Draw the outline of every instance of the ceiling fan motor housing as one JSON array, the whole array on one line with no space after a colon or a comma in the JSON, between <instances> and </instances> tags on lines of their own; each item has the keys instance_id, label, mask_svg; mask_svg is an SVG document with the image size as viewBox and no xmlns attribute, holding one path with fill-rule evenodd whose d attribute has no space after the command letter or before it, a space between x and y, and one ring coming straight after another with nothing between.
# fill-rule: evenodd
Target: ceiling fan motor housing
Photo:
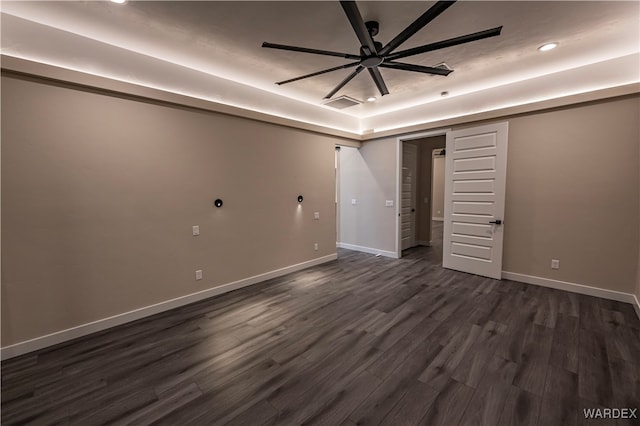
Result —
<instances>
[{"instance_id":1,"label":"ceiling fan motor housing","mask_svg":"<svg viewBox=\"0 0 640 426\"><path fill-rule=\"evenodd\" d=\"M375 21L368 21L364 23L371 37L374 37L378 34L379 30L379 22Z\"/></svg>"},{"instance_id":2,"label":"ceiling fan motor housing","mask_svg":"<svg viewBox=\"0 0 640 426\"><path fill-rule=\"evenodd\" d=\"M376 55L369 55L365 52L364 45L360 49L360 54L363 59L361 61L361 65L365 67L369 68L380 65L384 61L384 57ZM383 47L381 42L374 41L374 46L375 44L376 51L380 51Z\"/></svg>"}]
</instances>

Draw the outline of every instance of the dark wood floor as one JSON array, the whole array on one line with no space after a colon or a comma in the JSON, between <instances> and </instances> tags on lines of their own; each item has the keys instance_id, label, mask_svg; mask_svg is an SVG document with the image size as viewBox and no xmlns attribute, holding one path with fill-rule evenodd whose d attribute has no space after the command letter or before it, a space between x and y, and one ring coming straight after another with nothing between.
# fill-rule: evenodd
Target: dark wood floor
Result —
<instances>
[{"instance_id":1,"label":"dark wood floor","mask_svg":"<svg viewBox=\"0 0 640 426\"><path fill-rule=\"evenodd\" d=\"M422 247L408 250L400 261L341 249L338 260L119 327L2 363L2 424L131 424L200 425L213 424L258 425L264 424L385 425L535 425L638 424L638 420L585 420L583 408L640 408L640 323L631 305L508 281L498 281L442 269L438 249Z\"/></svg>"}]
</instances>

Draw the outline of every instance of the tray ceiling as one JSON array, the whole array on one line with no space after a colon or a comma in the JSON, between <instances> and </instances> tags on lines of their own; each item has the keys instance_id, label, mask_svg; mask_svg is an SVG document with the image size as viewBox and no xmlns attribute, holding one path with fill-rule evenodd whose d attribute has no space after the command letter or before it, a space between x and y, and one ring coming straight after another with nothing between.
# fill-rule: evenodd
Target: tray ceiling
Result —
<instances>
[{"instance_id":1,"label":"tray ceiling","mask_svg":"<svg viewBox=\"0 0 640 426\"><path fill-rule=\"evenodd\" d=\"M130 1L122 5L104 1L2 2L2 54L44 63L298 120L360 133L369 128L399 126L440 117L452 117L512 105L634 83L640 81L640 3L620 1L608 2L586 1L552 2L532 1L459 1L402 45L403 49L503 25L502 35L424 54L402 60L429 67L445 61L455 71L446 77L386 69L381 70L390 94L381 98L368 73L362 73L336 94L364 101L372 95L379 99L339 110L323 105L323 97L351 71L342 70L280 86L273 83L346 63L346 59L261 48L262 41L358 54L360 45L338 1L234 1ZM357 3L363 18L380 22L380 32L375 38L385 44L434 3L420 1L377 1ZM549 41L560 42L559 48L541 53L536 48ZM447 99L439 94L449 92Z\"/></svg>"}]
</instances>

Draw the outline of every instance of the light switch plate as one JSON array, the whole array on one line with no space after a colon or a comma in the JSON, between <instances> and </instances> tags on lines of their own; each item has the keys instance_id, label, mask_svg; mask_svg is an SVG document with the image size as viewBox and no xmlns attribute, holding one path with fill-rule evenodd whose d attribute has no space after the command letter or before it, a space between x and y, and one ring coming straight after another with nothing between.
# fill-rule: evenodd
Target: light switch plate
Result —
<instances>
[{"instance_id":1,"label":"light switch plate","mask_svg":"<svg viewBox=\"0 0 640 426\"><path fill-rule=\"evenodd\" d=\"M352 199L351 202L352 205L357 205L357 199Z\"/></svg>"},{"instance_id":2,"label":"light switch plate","mask_svg":"<svg viewBox=\"0 0 640 426\"><path fill-rule=\"evenodd\" d=\"M393 200L386 200L385 202L385 206L388 207L393 207Z\"/></svg>"},{"instance_id":3,"label":"light switch plate","mask_svg":"<svg viewBox=\"0 0 640 426\"><path fill-rule=\"evenodd\" d=\"M193 236L197 236L200 235L200 230L198 225L196 225L192 227L192 232Z\"/></svg>"},{"instance_id":4,"label":"light switch plate","mask_svg":"<svg viewBox=\"0 0 640 426\"><path fill-rule=\"evenodd\" d=\"M201 270L196 270L195 273L195 279L198 280L202 280L203 278L203 271Z\"/></svg>"},{"instance_id":5,"label":"light switch plate","mask_svg":"<svg viewBox=\"0 0 640 426\"><path fill-rule=\"evenodd\" d=\"M319 212L314 212L314 220L319 220L320 216Z\"/></svg>"}]
</instances>

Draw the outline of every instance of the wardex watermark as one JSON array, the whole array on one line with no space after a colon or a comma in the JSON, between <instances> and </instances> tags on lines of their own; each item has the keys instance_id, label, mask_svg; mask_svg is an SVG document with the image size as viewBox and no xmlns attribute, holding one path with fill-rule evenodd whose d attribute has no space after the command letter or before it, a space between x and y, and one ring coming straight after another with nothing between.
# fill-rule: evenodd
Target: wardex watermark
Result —
<instances>
[{"instance_id":1,"label":"wardex watermark","mask_svg":"<svg viewBox=\"0 0 640 426\"><path fill-rule=\"evenodd\" d=\"M590 419L637 419L637 408L585 408L583 410L585 418Z\"/></svg>"}]
</instances>

